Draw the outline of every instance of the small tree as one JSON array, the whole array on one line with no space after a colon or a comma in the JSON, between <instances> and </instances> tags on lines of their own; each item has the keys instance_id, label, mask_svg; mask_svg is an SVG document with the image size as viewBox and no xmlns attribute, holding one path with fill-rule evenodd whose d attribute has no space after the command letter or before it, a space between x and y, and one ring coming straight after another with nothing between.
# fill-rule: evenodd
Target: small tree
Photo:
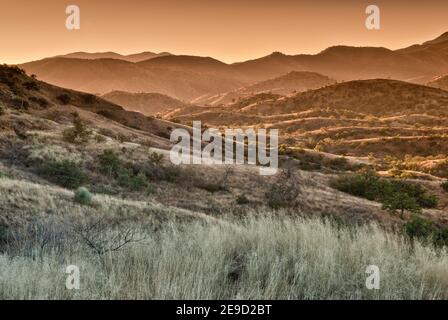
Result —
<instances>
[{"instance_id":1,"label":"small tree","mask_svg":"<svg viewBox=\"0 0 448 320\"><path fill-rule=\"evenodd\" d=\"M422 210L414 198L410 197L407 193L396 192L391 194L391 195L384 199L383 205L383 209L387 210L394 214L399 213L401 219L405 218L404 217L404 213L407 212L417 214L421 213Z\"/></svg>"},{"instance_id":2,"label":"small tree","mask_svg":"<svg viewBox=\"0 0 448 320\"><path fill-rule=\"evenodd\" d=\"M72 113L73 117L72 124L73 122L73 127L64 130L63 133L63 137L65 141L72 143L87 143L89 140L92 133L87 127L86 123L83 121L77 112Z\"/></svg>"}]
</instances>

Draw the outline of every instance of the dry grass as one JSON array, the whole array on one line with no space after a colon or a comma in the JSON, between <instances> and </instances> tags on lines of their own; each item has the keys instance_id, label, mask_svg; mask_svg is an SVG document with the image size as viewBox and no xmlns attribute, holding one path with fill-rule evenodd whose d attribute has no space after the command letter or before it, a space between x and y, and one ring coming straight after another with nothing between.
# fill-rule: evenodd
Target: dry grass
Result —
<instances>
[{"instance_id":1,"label":"dry grass","mask_svg":"<svg viewBox=\"0 0 448 320\"><path fill-rule=\"evenodd\" d=\"M267 216L258 216L239 221L233 221L233 225L195 223L185 224L169 223L160 231L141 230L145 240L131 244L118 251L113 251L99 258L80 241L65 241L63 246L53 246L49 244L43 248L37 244L25 250L5 251L0 255L0 298L7 299L444 299L448 298L448 253L416 243L412 246L399 236L388 234L373 226L367 226L354 229L342 229L322 220L295 219ZM65 288L65 267L72 264L79 266L81 274L81 289L70 291ZM367 275L365 271L367 266L373 264L380 268L380 290L368 290L365 285Z\"/></svg>"}]
</instances>

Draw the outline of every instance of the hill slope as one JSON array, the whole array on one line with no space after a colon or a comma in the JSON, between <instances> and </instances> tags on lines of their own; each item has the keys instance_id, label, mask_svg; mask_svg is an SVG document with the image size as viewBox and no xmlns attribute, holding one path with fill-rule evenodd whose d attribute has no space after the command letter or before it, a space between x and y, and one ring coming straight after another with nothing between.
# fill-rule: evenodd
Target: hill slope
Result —
<instances>
[{"instance_id":1,"label":"hill slope","mask_svg":"<svg viewBox=\"0 0 448 320\"><path fill-rule=\"evenodd\" d=\"M446 75L444 76L438 77L427 84L429 86L442 89L448 91L448 75Z\"/></svg>"},{"instance_id":2,"label":"hill slope","mask_svg":"<svg viewBox=\"0 0 448 320\"><path fill-rule=\"evenodd\" d=\"M276 78L263 81L224 94L214 95L210 96L206 95L192 101L194 103L211 105L228 104L249 96L260 93L270 93L282 95L289 95L296 92L300 92L312 89L316 89L328 85L335 83L335 81L323 75L313 72L291 71L291 72Z\"/></svg>"},{"instance_id":3,"label":"hill slope","mask_svg":"<svg viewBox=\"0 0 448 320\"><path fill-rule=\"evenodd\" d=\"M162 94L156 93L132 93L120 91L114 91L100 96L104 99L120 105L128 110L141 112L146 115L153 115L157 113L172 109L179 108L188 106L187 104L181 101Z\"/></svg>"}]
</instances>

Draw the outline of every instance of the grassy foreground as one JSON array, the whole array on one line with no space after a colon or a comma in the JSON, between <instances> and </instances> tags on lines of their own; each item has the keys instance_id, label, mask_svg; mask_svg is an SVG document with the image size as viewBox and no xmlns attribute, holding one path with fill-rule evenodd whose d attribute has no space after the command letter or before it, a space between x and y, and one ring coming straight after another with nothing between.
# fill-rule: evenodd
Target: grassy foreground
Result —
<instances>
[{"instance_id":1,"label":"grassy foreground","mask_svg":"<svg viewBox=\"0 0 448 320\"><path fill-rule=\"evenodd\" d=\"M366 299L448 299L448 252L444 249L438 249L415 242L411 244L400 236L386 233L375 226L366 226L347 229L338 227L326 221L315 219L269 217L265 216L226 223L169 223L161 229L139 228L138 233L120 234L122 225L106 231L86 223L77 229L85 232L72 233L76 228L65 224L46 223L44 228L33 226L27 229L29 236L16 237L1 247L0 260L0 299ZM67 265L77 265L80 269L80 290L67 290L65 286L67 274L65 269ZM366 269L368 265L377 265L380 270L380 290L368 290L365 285L367 276ZM120 249L114 250L114 245L130 234L135 238ZM96 244L91 247L85 239L89 239Z\"/></svg>"}]
</instances>

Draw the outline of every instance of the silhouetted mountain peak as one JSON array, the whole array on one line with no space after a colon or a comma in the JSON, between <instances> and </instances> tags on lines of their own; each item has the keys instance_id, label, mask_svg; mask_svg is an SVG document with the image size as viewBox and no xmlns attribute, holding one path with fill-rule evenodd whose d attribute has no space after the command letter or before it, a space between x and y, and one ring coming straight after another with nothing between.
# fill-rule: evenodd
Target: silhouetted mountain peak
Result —
<instances>
[{"instance_id":1,"label":"silhouetted mountain peak","mask_svg":"<svg viewBox=\"0 0 448 320\"><path fill-rule=\"evenodd\" d=\"M446 32L444 33L438 37L432 40L425 42L424 45L429 44L435 44L443 42L448 41L448 32Z\"/></svg>"}]
</instances>

